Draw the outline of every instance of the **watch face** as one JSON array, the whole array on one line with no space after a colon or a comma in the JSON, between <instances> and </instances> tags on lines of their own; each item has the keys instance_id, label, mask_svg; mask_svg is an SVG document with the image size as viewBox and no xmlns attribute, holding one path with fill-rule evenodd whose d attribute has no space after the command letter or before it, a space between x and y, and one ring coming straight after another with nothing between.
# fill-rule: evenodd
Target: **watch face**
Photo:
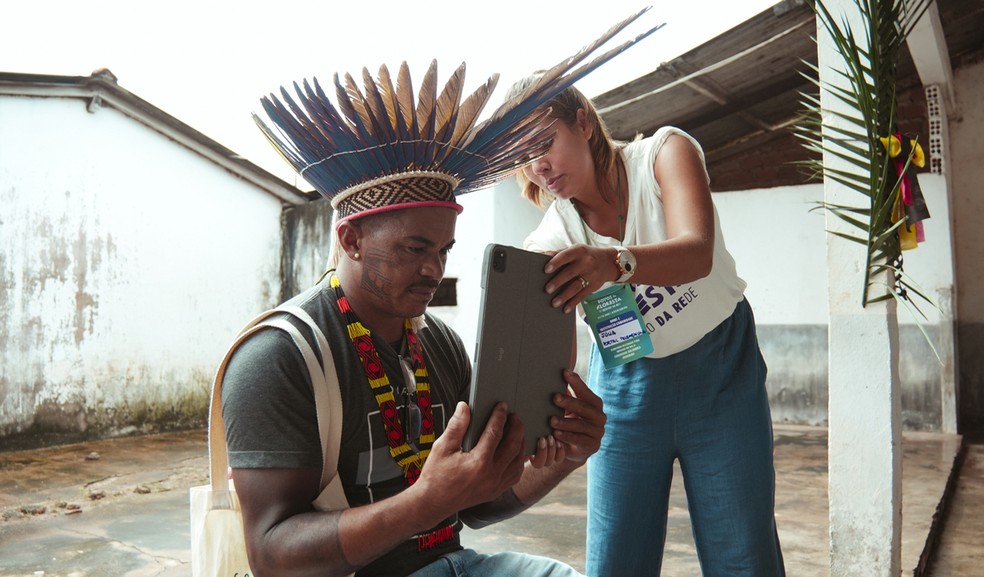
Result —
<instances>
[{"instance_id":1,"label":"watch face","mask_svg":"<svg viewBox=\"0 0 984 577\"><path fill-rule=\"evenodd\" d=\"M636 262L633 254L626 249L620 249L617 254L617 262L622 274L619 281L623 282L633 275Z\"/></svg>"}]
</instances>

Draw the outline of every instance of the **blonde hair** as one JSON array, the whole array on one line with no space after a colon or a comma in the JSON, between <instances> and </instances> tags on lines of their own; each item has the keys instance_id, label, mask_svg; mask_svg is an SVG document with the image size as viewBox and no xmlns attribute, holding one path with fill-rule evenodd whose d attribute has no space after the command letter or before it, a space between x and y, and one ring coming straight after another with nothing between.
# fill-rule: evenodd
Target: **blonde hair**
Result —
<instances>
[{"instance_id":1,"label":"blonde hair","mask_svg":"<svg viewBox=\"0 0 984 577\"><path fill-rule=\"evenodd\" d=\"M617 186L617 151L626 144L612 138L608 129L591 100L573 86L566 89L545 103L542 108L551 108L549 117L570 126L576 125L578 109L583 109L586 114L586 121L592 132L588 143L595 169L596 186L604 197L605 191L614 191ZM542 209L552 198L549 193L541 189L527 178L523 171L518 171L517 177L523 196ZM517 98L545 71L540 70L514 83L507 92L506 99Z\"/></svg>"}]
</instances>

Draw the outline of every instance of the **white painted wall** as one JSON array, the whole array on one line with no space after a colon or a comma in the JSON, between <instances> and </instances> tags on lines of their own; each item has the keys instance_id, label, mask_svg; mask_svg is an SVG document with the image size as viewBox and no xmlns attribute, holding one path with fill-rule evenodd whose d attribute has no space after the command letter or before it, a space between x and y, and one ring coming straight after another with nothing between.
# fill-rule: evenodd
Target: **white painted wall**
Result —
<instances>
[{"instance_id":1,"label":"white painted wall","mask_svg":"<svg viewBox=\"0 0 984 577\"><path fill-rule=\"evenodd\" d=\"M826 324L827 318L824 229L823 213L819 211L810 212L822 198L822 184L720 193L713 195L726 244L736 261L738 273L748 284L746 295L753 308L757 324Z\"/></svg>"},{"instance_id":2,"label":"white painted wall","mask_svg":"<svg viewBox=\"0 0 984 577\"><path fill-rule=\"evenodd\" d=\"M96 425L111 428L131 414L145 412L150 420L207 397L210 381L224 348L251 314L277 303L280 293L280 201L141 124L108 107L88 112L80 99L5 97L0 98L0 413L0 433L14 433L33 425L37 417L74 421L80 431Z\"/></svg>"},{"instance_id":3,"label":"white painted wall","mask_svg":"<svg viewBox=\"0 0 984 577\"><path fill-rule=\"evenodd\" d=\"M826 325L828 317L824 212L812 209L822 200L823 190L819 183L800 186L718 193L713 195L728 248L735 258L740 276L748 282L746 294L754 310L757 324L801 324ZM942 176L925 173L919 175L919 182L933 217L924 222L926 241L917 248L903 253L905 271L935 302L939 292L953 286L952 253L949 240L950 213ZM901 324L936 323L941 319L936 310L914 298L927 319L899 308L899 320ZM855 291L860 303L861 285ZM858 206L865 199L859 195Z\"/></svg>"}]
</instances>

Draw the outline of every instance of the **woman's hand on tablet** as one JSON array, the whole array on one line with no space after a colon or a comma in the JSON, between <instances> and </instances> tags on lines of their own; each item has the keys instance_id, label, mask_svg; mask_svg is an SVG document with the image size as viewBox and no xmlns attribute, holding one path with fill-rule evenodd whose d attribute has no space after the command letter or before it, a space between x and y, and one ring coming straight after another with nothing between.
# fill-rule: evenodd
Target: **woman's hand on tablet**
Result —
<instances>
[{"instance_id":1,"label":"woman's hand on tablet","mask_svg":"<svg viewBox=\"0 0 984 577\"><path fill-rule=\"evenodd\" d=\"M604 432L607 419L601 398L592 392L578 374L565 369L564 377L568 384L568 394L555 394L554 403L565 411L564 417L551 417L554 438L563 445L568 460L582 463L599 449Z\"/></svg>"},{"instance_id":2,"label":"woman's hand on tablet","mask_svg":"<svg viewBox=\"0 0 984 577\"><path fill-rule=\"evenodd\" d=\"M566 447L551 435L538 439L536 451L534 455L530 456L529 461L534 468L548 467L566 460Z\"/></svg>"}]
</instances>

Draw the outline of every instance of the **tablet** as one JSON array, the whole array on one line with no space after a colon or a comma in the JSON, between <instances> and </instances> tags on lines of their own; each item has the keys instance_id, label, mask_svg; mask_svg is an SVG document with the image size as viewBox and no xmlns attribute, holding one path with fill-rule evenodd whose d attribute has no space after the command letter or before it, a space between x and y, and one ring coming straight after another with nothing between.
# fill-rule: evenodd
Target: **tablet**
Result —
<instances>
[{"instance_id":1,"label":"tablet","mask_svg":"<svg viewBox=\"0 0 984 577\"><path fill-rule=\"evenodd\" d=\"M510 412L518 414L524 425L527 454L534 454L537 439L550 434L549 417L564 414L552 401L552 394L568 390L562 374L564 368L573 368L573 343L576 317L550 305L551 296L544 289L550 277L542 271L551 256L500 244L489 244L484 254L481 282L481 297L473 375L470 392L471 421L463 443L464 450L470 450L478 441L496 403L506 400Z\"/></svg>"}]
</instances>

